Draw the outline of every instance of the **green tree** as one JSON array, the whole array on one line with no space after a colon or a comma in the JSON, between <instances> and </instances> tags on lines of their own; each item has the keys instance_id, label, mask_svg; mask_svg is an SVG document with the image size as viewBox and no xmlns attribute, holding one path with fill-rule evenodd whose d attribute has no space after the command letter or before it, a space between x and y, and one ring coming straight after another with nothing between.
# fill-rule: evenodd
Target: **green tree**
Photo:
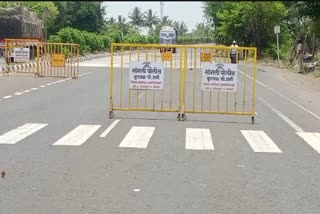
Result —
<instances>
[{"instance_id":1,"label":"green tree","mask_svg":"<svg viewBox=\"0 0 320 214\"><path fill-rule=\"evenodd\" d=\"M240 45L249 46L256 46L258 50L258 56L262 56L264 50L271 47L274 43L274 34L273 30L275 25L278 24L283 25L286 16L288 12L284 4L280 2L225 2L222 10L221 10L215 15L219 24L215 30L216 30L217 41L224 44L231 44L232 40L236 40Z\"/></svg>"},{"instance_id":2,"label":"green tree","mask_svg":"<svg viewBox=\"0 0 320 214\"><path fill-rule=\"evenodd\" d=\"M178 28L179 34L180 35L185 35L188 31L188 29L185 22L182 21L179 26Z\"/></svg>"},{"instance_id":3,"label":"green tree","mask_svg":"<svg viewBox=\"0 0 320 214\"><path fill-rule=\"evenodd\" d=\"M320 6L319 2L314 2L300 1L298 2L284 2L288 9L288 15L286 18L287 25L290 30L290 32L294 35L294 39L299 40L297 39L304 41L304 47L306 52L312 53L313 57L315 54L317 49L316 44L320 37L320 16L319 12L320 10ZM296 54L294 50L295 46L293 46L291 57L291 62Z\"/></svg>"},{"instance_id":4,"label":"green tree","mask_svg":"<svg viewBox=\"0 0 320 214\"><path fill-rule=\"evenodd\" d=\"M90 32L97 32L95 33L101 32L104 22L105 8L101 6L102 2L100 1L56 1L55 4L60 12L57 18L54 23L53 29L51 29L51 33L57 32L59 29L64 28L69 26L80 30L84 30Z\"/></svg>"},{"instance_id":5,"label":"green tree","mask_svg":"<svg viewBox=\"0 0 320 214\"><path fill-rule=\"evenodd\" d=\"M196 26L196 28L193 32L194 35L197 36L203 37L207 36L210 37L214 37L214 32L213 28L209 25L204 23L199 23Z\"/></svg>"},{"instance_id":6,"label":"green tree","mask_svg":"<svg viewBox=\"0 0 320 214\"><path fill-rule=\"evenodd\" d=\"M174 27L177 31L178 35L181 36L185 35L188 31L188 29L185 22L173 21L172 23L172 27Z\"/></svg>"},{"instance_id":7,"label":"green tree","mask_svg":"<svg viewBox=\"0 0 320 214\"><path fill-rule=\"evenodd\" d=\"M217 27L220 25L220 21L218 17L217 16L218 12L220 12L227 9L229 5L227 2L223 1L205 1L204 4L204 11L203 9L204 15L207 20L212 26Z\"/></svg>"},{"instance_id":8,"label":"green tree","mask_svg":"<svg viewBox=\"0 0 320 214\"><path fill-rule=\"evenodd\" d=\"M169 19L169 17L168 16L164 16L160 21L160 25L161 27L164 26L169 25L167 26L172 26L173 25L173 21Z\"/></svg>"},{"instance_id":9,"label":"green tree","mask_svg":"<svg viewBox=\"0 0 320 214\"><path fill-rule=\"evenodd\" d=\"M129 15L130 22L129 22L131 26L138 27L144 27L145 23L144 18L144 13L142 13L140 8L136 7L135 7Z\"/></svg>"},{"instance_id":10,"label":"green tree","mask_svg":"<svg viewBox=\"0 0 320 214\"><path fill-rule=\"evenodd\" d=\"M292 2L292 4L296 4L298 6L299 10L303 15L319 21L320 17L320 2L318 1L295 1L297 2Z\"/></svg>"},{"instance_id":11,"label":"green tree","mask_svg":"<svg viewBox=\"0 0 320 214\"><path fill-rule=\"evenodd\" d=\"M159 23L160 20L159 19L157 15L155 14L157 13L153 13L152 9L149 9L145 14L145 26L149 28L150 29L152 28Z\"/></svg>"},{"instance_id":12,"label":"green tree","mask_svg":"<svg viewBox=\"0 0 320 214\"><path fill-rule=\"evenodd\" d=\"M111 17L107 22L108 25L112 25L116 23L116 19L113 17Z\"/></svg>"},{"instance_id":13,"label":"green tree","mask_svg":"<svg viewBox=\"0 0 320 214\"><path fill-rule=\"evenodd\" d=\"M53 1L39 1L35 2L29 1L21 1L20 4L25 7L29 9L27 10L33 11L36 13L39 18L41 18L44 11L46 7L48 8L50 15L50 17L48 17L48 21L51 21L55 19L59 13L57 6L55 5Z\"/></svg>"},{"instance_id":14,"label":"green tree","mask_svg":"<svg viewBox=\"0 0 320 214\"><path fill-rule=\"evenodd\" d=\"M126 35L127 34L130 27L126 22L126 18L121 15L119 15L117 21L117 23L119 27L119 29L123 35Z\"/></svg>"}]
</instances>

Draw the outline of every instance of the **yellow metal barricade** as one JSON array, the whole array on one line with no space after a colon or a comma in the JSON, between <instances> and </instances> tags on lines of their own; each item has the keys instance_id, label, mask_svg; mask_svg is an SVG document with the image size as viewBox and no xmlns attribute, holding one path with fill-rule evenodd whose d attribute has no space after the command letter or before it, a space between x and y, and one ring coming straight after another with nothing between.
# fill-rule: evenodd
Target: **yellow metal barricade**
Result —
<instances>
[{"instance_id":1,"label":"yellow metal barricade","mask_svg":"<svg viewBox=\"0 0 320 214\"><path fill-rule=\"evenodd\" d=\"M38 40L34 39L5 39L5 46L4 59L7 65L11 66L12 65L20 65L20 69L15 71L17 72L30 73L36 73L38 68L37 67L37 59L39 58L38 51L39 47L39 43ZM27 64L30 66L23 66Z\"/></svg>"},{"instance_id":2,"label":"yellow metal barricade","mask_svg":"<svg viewBox=\"0 0 320 214\"><path fill-rule=\"evenodd\" d=\"M15 69L17 73L33 73L37 76L42 77L62 77L77 78L79 73L79 44L63 43L41 43L37 40L23 39L5 39L5 52L4 56L6 64L10 66L13 65L19 65L19 69Z\"/></svg>"},{"instance_id":3,"label":"yellow metal barricade","mask_svg":"<svg viewBox=\"0 0 320 214\"><path fill-rule=\"evenodd\" d=\"M256 57L257 53L256 48L238 47L235 55L231 55L231 47L224 46L204 45L170 45L166 46L162 45L134 44L118 44L113 43L111 47L110 90L109 117L112 118L115 110L132 111L178 112L178 120L186 120L186 113L217 114L240 115L246 115L251 116L252 122L254 122L255 111L256 83ZM120 51L120 55L114 55L115 51ZM237 57L234 63L232 60L233 56Z\"/></svg>"},{"instance_id":4,"label":"yellow metal barricade","mask_svg":"<svg viewBox=\"0 0 320 214\"><path fill-rule=\"evenodd\" d=\"M254 123L256 95L256 58L257 52L256 48L240 47L236 48L236 54L232 55L232 47L222 46L212 46L200 45L198 46L186 46L187 60L184 69L183 93L182 97L181 112L183 111L182 120L186 119L186 113L214 114L243 115L249 115ZM232 63L231 57L236 56L236 63Z\"/></svg>"},{"instance_id":5,"label":"yellow metal barricade","mask_svg":"<svg viewBox=\"0 0 320 214\"><path fill-rule=\"evenodd\" d=\"M77 78L79 74L79 44L61 43L41 43L39 51L42 51L38 54L41 55L38 62L40 69L38 73L36 73L40 76L61 77Z\"/></svg>"},{"instance_id":6,"label":"yellow metal barricade","mask_svg":"<svg viewBox=\"0 0 320 214\"><path fill-rule=\"evenodd\" d=\"M161 112L176 112L180 115L181 103L181 96L183 68L183 60L185 57L185 52L183 47L178 45L134 44L118 44L112 43L111 48L110 85L110 96L109 117L112 118L115 110L124 111L138 111ZM116 50L121 53L116 55Z\"/></svg>"}]
</instances>

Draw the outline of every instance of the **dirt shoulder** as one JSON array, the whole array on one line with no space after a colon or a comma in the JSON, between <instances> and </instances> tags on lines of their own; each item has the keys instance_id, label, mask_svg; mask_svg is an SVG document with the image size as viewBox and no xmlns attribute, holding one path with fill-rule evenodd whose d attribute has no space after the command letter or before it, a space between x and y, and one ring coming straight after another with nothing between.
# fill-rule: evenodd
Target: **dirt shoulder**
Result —
<instances>
[{"instance_id":1,"label":"dirt shoulder","mask_svg":"<svg viewBox=\"0 0 320 214\"><path fill-rule=\"evenodd\" d=\"M275 72L278 74L289 83L294 86L298 87L300 90L305 91L312 91L318 94L320 93L320 78L315 77L314 73L303 74L299 74L296 69L284 68L280 68L275 65L270 64L272 63L267 63L259 62L258 66L257 64L257 69L264 71L269 70L267 71ZM279 75L274 75L277 76Z\"/></svg>"}]
</instances>

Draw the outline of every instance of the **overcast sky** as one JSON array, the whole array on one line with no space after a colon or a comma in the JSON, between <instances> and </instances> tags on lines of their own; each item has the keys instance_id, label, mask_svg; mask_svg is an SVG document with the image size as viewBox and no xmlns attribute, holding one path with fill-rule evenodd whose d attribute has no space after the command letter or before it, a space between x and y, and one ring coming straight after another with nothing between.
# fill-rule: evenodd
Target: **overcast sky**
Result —
<instances>
[{"instance_id":1,"label":"overcast sky","mask_svg":"<svg viewBox=\"0 0 320 214\"><path fill-rule=\"evenodd\" d=\"M187 25L189 31L195 28L196 24L203 21L203 4L201 1L195 2L189 1L187 2L164 2L164 16L169 16L170 19L176 21L184 21ZM142 11L146 11L151 8L160 17L160 1L147 2L149 1L120 1L118 2L104 2L103 5L107 5L106 12L107 13L106 17L108 18L112 17L117 18L118 14L124 16L128 19L128 15L132 10L135 6L140 7Z\"/></svg>"}]
</instances>

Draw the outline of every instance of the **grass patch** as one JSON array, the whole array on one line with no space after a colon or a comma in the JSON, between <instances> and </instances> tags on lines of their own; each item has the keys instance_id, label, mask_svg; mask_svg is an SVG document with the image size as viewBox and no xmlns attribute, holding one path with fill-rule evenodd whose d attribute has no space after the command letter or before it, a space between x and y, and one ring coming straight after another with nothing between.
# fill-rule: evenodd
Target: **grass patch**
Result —
<instances>
[{"instance_id":1,"label":"grass patch","mask_svg":"<svg viewBox=\"0 0 320 214\"><path fill-rule=\"evenodd\" d=\"M320 70L318 69L314 71L313 74L316 78L320 78Z\"/></svg>"}]
</instances>

